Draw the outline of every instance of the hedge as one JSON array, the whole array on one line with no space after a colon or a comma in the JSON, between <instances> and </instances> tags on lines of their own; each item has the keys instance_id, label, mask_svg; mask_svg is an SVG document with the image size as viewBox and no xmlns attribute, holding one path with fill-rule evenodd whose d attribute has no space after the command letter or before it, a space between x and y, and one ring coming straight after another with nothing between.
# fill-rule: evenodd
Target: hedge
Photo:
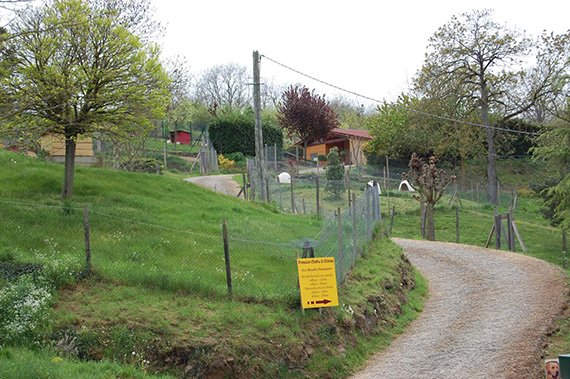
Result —
<instances>
[{"instance_id":1,"label":"hedge","mask_svg":"<svg viewBox=\"0 0 570 379\"><path fill-rule=\"evenodd\" d=\"M254 122L253 118L247 115L237 114L231 114L218 117L209 124L209 136L218 154L227 154L240 152L247 156L255 156L255 139ZM282 147L283 143L283 134L279 127L265 123L262 123L263 142L269 146L277 145Z\"/></svg>"}]
</instances>

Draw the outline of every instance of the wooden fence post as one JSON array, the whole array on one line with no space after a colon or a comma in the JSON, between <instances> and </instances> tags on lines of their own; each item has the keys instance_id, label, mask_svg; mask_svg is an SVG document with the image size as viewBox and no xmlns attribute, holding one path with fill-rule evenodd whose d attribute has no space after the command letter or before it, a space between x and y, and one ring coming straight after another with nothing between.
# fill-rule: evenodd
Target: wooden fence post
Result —
<instances>
[{"instance_id":1,"label":"wooden fence post","mask_svg":"<svg viewBox=\"0 0 570 379\"><path fill-rule=\"evenodd\" d=\"M291 211L294 215L296 209L294 195L294 181L293 176L291 176L290 185L291 204Z\"/></svg>"},{"instance_id":2,"label":"wooden fence post","mask_svg":"<svg viewBox=\"0 0 570 379\"><path fill-rule=\"evenodd\" d=\"M509 209L509 213L507 215L507 241L509 248L510 251L514 252L515 250L515 246L513 233L512 224L512 209L513 208Z\"/></svg>"},{"instance_id":3,"label":"wooden fence post","mask_svg":"<svg viewBox=\"0 0 570 379\"><path fill-rule=\"evenodd\" d=\"M500 250L501 246L501 231L502 225L501 227L502 220L501 216L498 212L498 210L496 206L494 209L495 237L496 235L495 244L495 248Z\"/></svg>"},{"instance_id":4,"label":"wooden fence post","mask_svg":"<svg viewBox=\"0 0 570 379\"><path fill-rule=\"evenodd\" d=\"M277 144L274 144L274 167L276 174L278 170L277 157Z\"/></svg>"},{"instance_id":5,"label":"wooden fence post","mask_svg":"<svg viewBox=\"0 0 570 379\"><path fill-rule=\"evenodd\" d=\"M92 269L91 258L90 235L89 211L87 206L84 209L83 217L84 231L85 254L86 259L85 272L86 275L90 274Z\"/></svg>"},{"instance_id":6,"label":"wooden fence post","mask_svg":"<svg viewBox=\"0 0 570 379\"><path fill-rule=\"evenodd\" d=\"M352 200L350 184L350 167L348 171L348 172L345 176L346 180L345 181L345 186L347 190L348 200L348 207L350 208Z\"/></svg>"},{"instance_id":7,"label":"wooden fence post","mask_svg":"<svg viewBox=\"0 0 570 379\"><path fill-rule=\"evenodd\" d=\"M243 192L244 196L244 200L248 201L248 183L247 178L245 172L243 172L242 175L243 188L244 188Z\"/></svg>"},{"instance_id":8,"label":"wooden fence post","mask_svg":"<svg viewBox=\"0 0 570 379\"><path fill-rule=\"evenodd\" d=\"M227 222L225 218L222 225L223 246L224 250L225 265L226 271L226 277L228 294L231 298L232 295L232 287L231 268L230 261L229 242L228 237Z\"/></svg>"},{"instance_id":9,"label":"wooden fence post","mask_svg":"<svg viewBox=\"0 0 570 379\"><path fill-rule=\"evenodd\" d=\"M303 215L306 215L306 207L304 198L302 198L302 203Z\"/></svg>"},{"instance_id":10,"label":"wooden fence post","mask_svg":"<svg viewBox=\"0 0 570 379\"><path fill-rule=\"evenodd\" d=\"M370 208L371 208L370 202L371 192L372 190L370 186L365 192L366 202L365 206L366 208L366 223L367 239L370 239L372 234L371 231L371 225L372 225Z\"/></svg>"},{"instance_id":11,"label":"wooden fence post","mask_svg":"<svg viewBox=\"0 0 570 379\"><path fill-rule=\"evenodd\" d=\"M390 213L390 221L389 232L389 236L391 236L392 232L394 219L395 213L395 206L393 206Z\"/></svg>"},{"instance_id":12,"label":"wooden fence post","mask_svg":"<svg viewBox=\"0 0 570 379\"><path fill-rule=\"evenodd\" d=\"M356 194L353 193L351 202L352 204L352 223L353 255L353 263L357 253L357 225L356 198Z\"/></svg>"},{"instance_id":13,"label":"wooden fence post","mask_svg":"<svg viewBox=\"0 0 570 379\"><path fill-rule=\"evenodd\" d=\"M343 274L343 237L341 208L339 206L337 209L338 235L338 248L339 274L340 282L342 282Z\"/></svg>"},{"instance_id":14,"label":"wooden fence post","mask_svg":"<svg viewBox=\"0 0 570 379\"><path fill-rule=\"evenodd\" d=\"M320 217L321 215L320 202L320 187L319 178L317 175L316 180L316 203L317 217Z\"/></svg>"}]
</instances>

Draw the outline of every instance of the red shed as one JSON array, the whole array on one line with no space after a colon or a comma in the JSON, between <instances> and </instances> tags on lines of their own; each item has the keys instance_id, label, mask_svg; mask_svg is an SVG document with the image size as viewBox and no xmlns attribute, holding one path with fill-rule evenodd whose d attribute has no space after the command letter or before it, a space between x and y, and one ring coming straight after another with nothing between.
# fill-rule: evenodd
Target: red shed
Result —
<instances>
[{"instance_id":1,"label":"red shed","mask_svg":"<svg viewBox=\"0 0 570 379\"><path fill-rule=\"evenodd\" d=\"M185 145L190 145L191 143L191 133L187 131L183 131L181 130L179 131L171 131L169 132L170 136L170 139L171 143L177 143Z\"/></svg>"}]
</instances>

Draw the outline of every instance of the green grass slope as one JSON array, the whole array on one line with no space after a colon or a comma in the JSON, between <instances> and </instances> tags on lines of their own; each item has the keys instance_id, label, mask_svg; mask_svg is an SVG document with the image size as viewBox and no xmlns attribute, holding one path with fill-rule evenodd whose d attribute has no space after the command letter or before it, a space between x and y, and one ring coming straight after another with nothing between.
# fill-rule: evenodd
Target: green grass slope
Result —
<instances>
[{"instance_id":1,"label":"green grass slope","mask_svg":"<svg viewBox=\"0 0 570 379\"><path fill-rule=\"evenodd\" d=\"M321 220L277 213L271 206L249 203L201 189L170 173L161 176L120 172L96 168L77 167L74 198L62 204L59 195L63 171L61 166L0 151L1 182L0 189L0 277L0 292L14 293L13 281L22 273L46 274L59 289L51 301L52 308L40 327L25 339L10 341L0 349L0 372L46 373L45 377L145 377L154 373L167 373L180 377L222 376L237 377L344 377L364 362L375 349L388 343L421 308L426 286L401 255L401 251L388 240L380 239L371 244L340 291L341 306L321 312L309 311L303 314L299 311L295 260L298 241L315 236L321 228ZM224 218L228 223L234 297L227 299L221 224ZM83 279L78 273L84 269L83 208L89 208L93 275Z\"/></svg>"}]
</instances>

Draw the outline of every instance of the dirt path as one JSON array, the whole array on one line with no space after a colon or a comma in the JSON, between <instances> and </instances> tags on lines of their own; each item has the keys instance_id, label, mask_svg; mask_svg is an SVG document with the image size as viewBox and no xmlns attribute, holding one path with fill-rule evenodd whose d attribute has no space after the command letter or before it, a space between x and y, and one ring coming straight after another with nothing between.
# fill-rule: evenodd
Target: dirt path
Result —
<instances>
[{"instance_id":1,"label":"dirt path","mask_svg":"<svg viewBox=\"0 0 570 379\"><path fill-rule=\"evenodd\" d=\"M447 243L416 241L395 239L405 250L408 257L429 281L430 296L420 317L386 350L373 357L365 368L353 378L368 378L399 379L424 378L512 378L522 379L543 378L540 368L540 357L544 344L544 337L550 330L556 317L561 313L567 301L566 280L561 270L545 262L523 255Z\"/></svg>"},{"instance_id":2,"label":"dirt path","mask_svg":"<svg viewBox=\"0 0 570 379\"><path fill-rule=\"evenodd\" d=\"M210 189L216 192L221 193L228 195L237 196L240 190L239 184L232 179L234 175L230 174L225 175L216 175L195 177L184 179L185 181L196 184L202 187Z\"/></svg>"}]
</instances>

